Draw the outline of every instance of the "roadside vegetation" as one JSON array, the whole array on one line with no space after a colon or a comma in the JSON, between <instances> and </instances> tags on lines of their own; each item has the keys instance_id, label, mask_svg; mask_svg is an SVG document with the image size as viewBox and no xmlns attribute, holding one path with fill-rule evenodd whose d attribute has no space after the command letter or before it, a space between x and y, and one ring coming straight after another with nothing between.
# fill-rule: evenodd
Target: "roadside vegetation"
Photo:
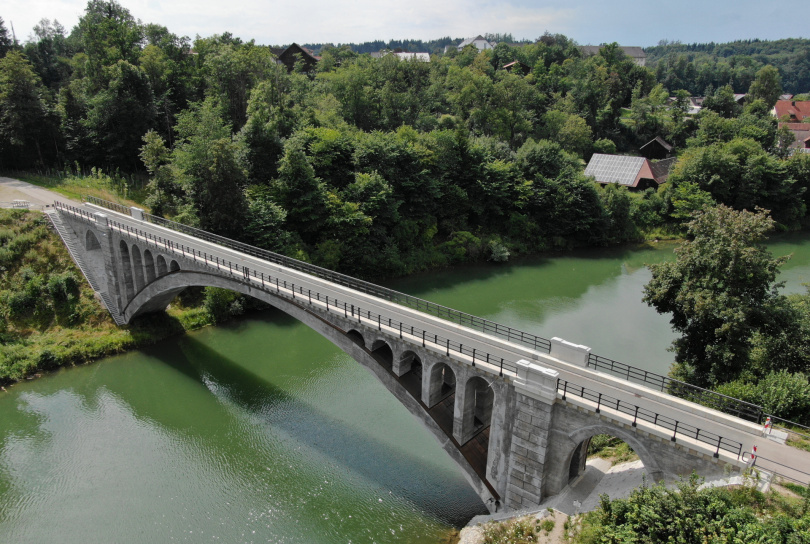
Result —
<instances>
[{"instance_id":1,"label":"roadside vegetation","mask_svg":"<svg viewBox=\"0 0 810 544\"><path fill-rule=\"evenodd\" d=\"M792 486L801 496L790 496L773 491L763 494L752 485L699 489L701 480L695 475L687 481L683 481L673 489L660 485L638 488L626 499L612 500L602 495L600 508L568 522L572 544L688 543L729 542L775 544L797 544L810 542L810 493L803 486Z\"/></svg>"}]
</instances>

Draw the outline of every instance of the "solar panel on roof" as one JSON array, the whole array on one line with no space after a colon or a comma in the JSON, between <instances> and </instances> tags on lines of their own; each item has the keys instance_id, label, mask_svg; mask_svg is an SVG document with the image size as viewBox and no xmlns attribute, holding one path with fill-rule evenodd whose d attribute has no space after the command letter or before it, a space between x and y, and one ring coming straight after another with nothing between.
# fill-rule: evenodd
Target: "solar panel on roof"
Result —
<instances>
[{"instance_id":1,"label":"solar panel on roof","mask_svg":"<svg viewBox=\"0 0 810 544\"><path fill-rule=\"evenodd\" d=\"M623 185L633 185L640 170L644 163L644 157L631 157L615 155L594 154L585 170L585 175L594 177L598 183L617 183Z\"/></svg>"}]
</instances>

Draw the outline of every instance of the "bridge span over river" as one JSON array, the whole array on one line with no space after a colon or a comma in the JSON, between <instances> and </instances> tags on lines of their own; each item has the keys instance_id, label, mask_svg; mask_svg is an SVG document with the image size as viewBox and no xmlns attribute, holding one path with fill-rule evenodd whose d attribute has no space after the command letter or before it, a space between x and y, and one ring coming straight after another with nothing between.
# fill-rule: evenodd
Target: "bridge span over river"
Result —
<instances>
[{"instance_id":1,"label":"bridge span over river","mask_svg":"<svg viewBox=\"0 0 810 544\"><path fill-rule=\"evenodd\" d=\"M592 354L590 348L557 338L546 339L344 275L147 214L142 210L91 198L80 208L58 202L47 212L81 270L120 326L142 314L163 310L180 291L191 286L214 286L233 290L269 303L314 329L371 371L386 387L437 438L491 511L529 508L560 491L583 471L590 437L604 432L628 442L654 479L669 479L695 471L710 478L746 468L753 445L758 445L757 467L806 484L810 482L810 455L764 436L761 408Z\"/></svg>"}]
</instances>

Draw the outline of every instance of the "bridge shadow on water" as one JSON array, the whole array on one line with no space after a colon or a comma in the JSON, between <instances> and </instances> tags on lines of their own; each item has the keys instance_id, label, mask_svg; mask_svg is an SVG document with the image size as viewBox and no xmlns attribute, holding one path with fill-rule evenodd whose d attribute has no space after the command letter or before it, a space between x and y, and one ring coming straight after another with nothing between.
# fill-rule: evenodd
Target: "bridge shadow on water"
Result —
<instances>
[{"instance_id":1,"label":"bridge shadow on water","mask_svg":"<svg viewBox=\"0 0 810 544\"><path fill-rule=\"evenodd\" d=\"M267 427L282 432L334 461L336 465L342 466L413 504L417 508L455 526L462 525L475 515L486 512L485 508L466 481L456 481L460 487L454 487L447 474L436 466L348 425L343 421L302 401L233 360L217 352L190 335L179 342L165 342L153 348L142 351L204 386L216 396L257 417ZM467 500L458 501L448 494L469 493ZM244 448L256 448L257 444L245 441ZM445 499L458 504L446 509ZM283 412L277 413L278 407L283 407ZM439 449L437 455L447 455ZM392 397L390 402L398 402Z\"/></svg>"}]
</instances>

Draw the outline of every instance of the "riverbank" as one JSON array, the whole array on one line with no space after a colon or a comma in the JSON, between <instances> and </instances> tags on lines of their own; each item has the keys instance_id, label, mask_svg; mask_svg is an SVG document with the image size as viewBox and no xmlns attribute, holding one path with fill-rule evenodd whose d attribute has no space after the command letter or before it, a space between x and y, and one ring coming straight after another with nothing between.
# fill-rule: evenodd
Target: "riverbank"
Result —
<instances>
[{"instance_id":1,"label":"riverbank","mask_svg":"<svg viewBox=\"0 0 810 544\"><path fill-rule=\"evenodd\" d=\"M154 343L174 335L197 329L228 318L227 309L217 316L207 307L201 291L192 291L174 301L165 313L146 316L123 328L116 325L72 260L58 235L50 229L48 221L39 211L1 209L0 214L0 304L0 385L5 386L60 367L77 365Z\"/></svg>"}]
</instances>

